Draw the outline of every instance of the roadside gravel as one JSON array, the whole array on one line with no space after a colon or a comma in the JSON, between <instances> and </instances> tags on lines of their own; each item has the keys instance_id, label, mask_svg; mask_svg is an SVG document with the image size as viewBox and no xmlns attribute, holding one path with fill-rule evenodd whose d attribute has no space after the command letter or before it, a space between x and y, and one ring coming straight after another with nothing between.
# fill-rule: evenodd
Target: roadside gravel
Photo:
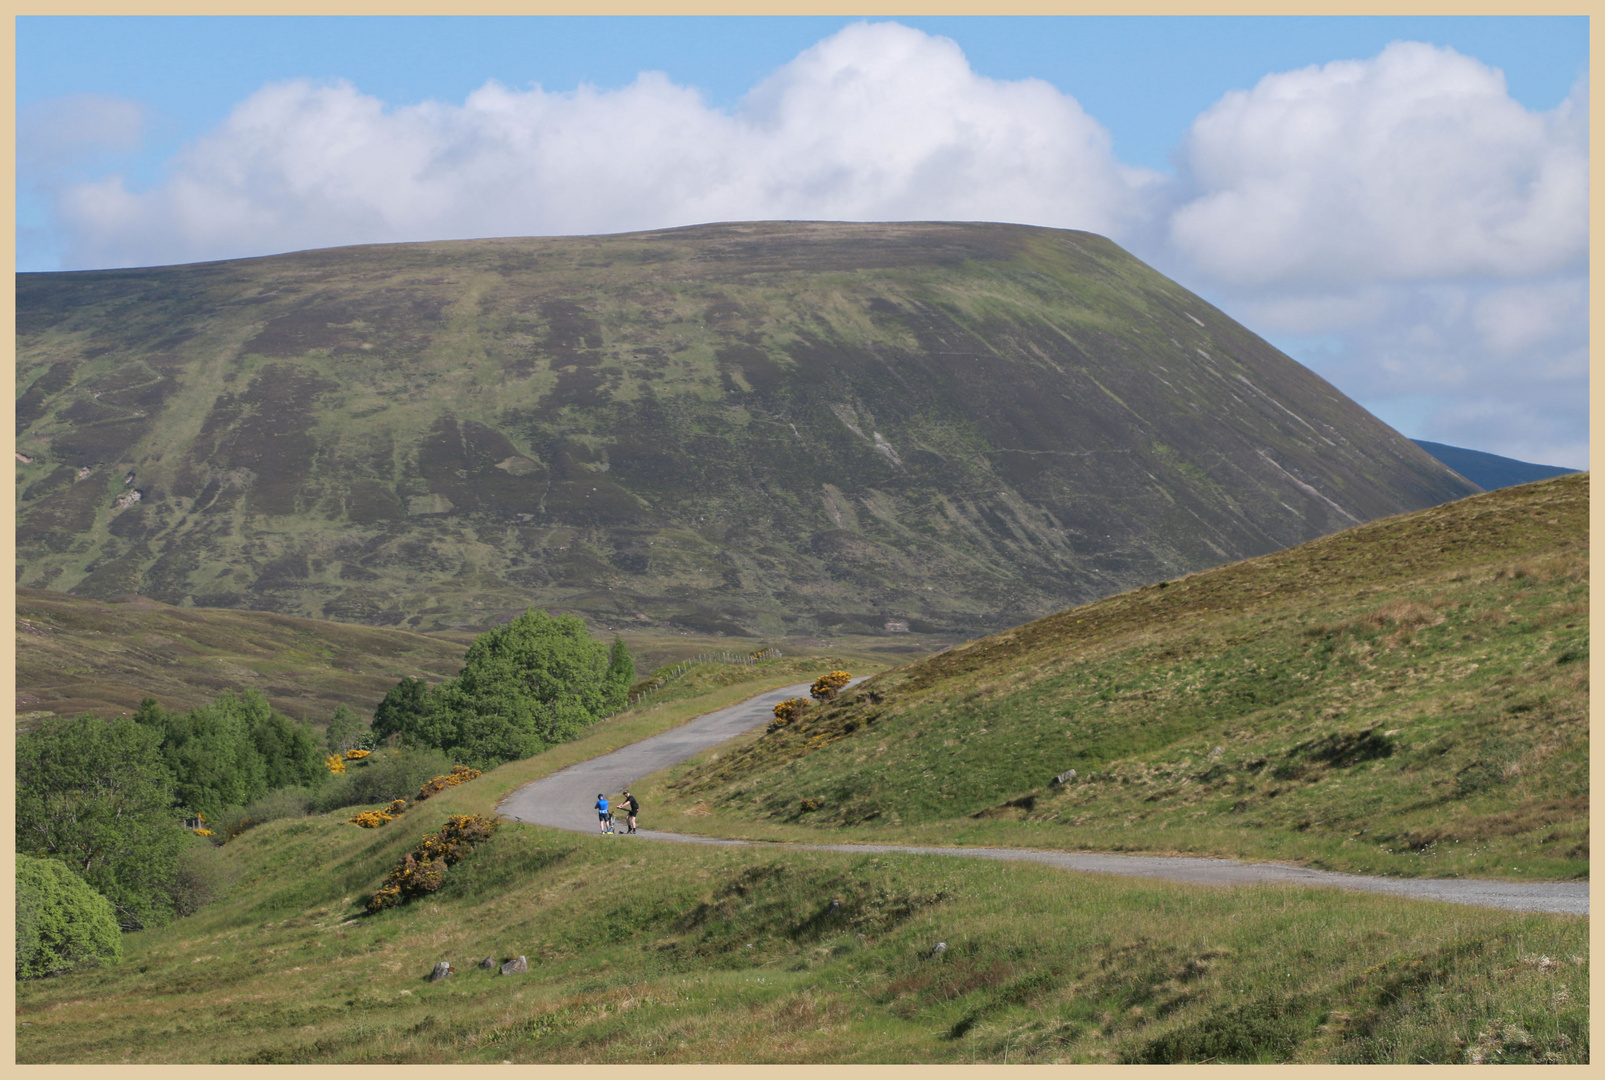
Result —
<instances>
[{"instance_id":1,"label":"roadside gravel","mask_svg":"<svg viewBox=\"0 0 1605 1080\"><path fill-rule=\"evenodd\" d=\"M1330 887L1510 910L1589 914L1588 882L1508 882L1487 880L1382 878L1266 863L1245 863L1227 859L1064 852L1026 849L933 847L871 844L762 844L641 829L636 838L662 841L860 853L905 853L1034 862L1076 872L1107 873L1224 887L1252 884L1283 883ZM599 792L613 796L641 777L673 765L769 722L774 704L786 698L807 695L808 682L758 695L744 702L705 715L672 730L571 767L520 788L505 799L498 811L507 818L578 832L599 831L593 806Z\"/></svg>"}]
</instances>

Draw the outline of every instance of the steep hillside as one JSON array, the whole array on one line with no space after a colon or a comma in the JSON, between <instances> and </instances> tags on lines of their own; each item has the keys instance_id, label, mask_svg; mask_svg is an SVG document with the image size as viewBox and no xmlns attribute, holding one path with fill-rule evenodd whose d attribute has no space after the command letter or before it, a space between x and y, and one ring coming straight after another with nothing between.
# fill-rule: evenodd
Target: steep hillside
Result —
<instances>
[{"instance_id":1,"label":"steep hillside","mask_svg":"<svg viewBox=\"0 0 1605 1080\"><path fill-rule=\"evenodd\" d=\"M243 608L429 630L476 624L532 602L608 619L734 635L838 627L874 632L991 629L1129 587L1286 546L1376 517L1436 504L1473 490L1458 476L1205 302L1091 234L1002 225L773 223L711 226L612 237L489 240L342 249L181 267L18 276L19 582L100 599L134 592L173 604Z\"/></svg>"},{"instance_id":2,"label":"steep hillside","mask_svg":"<svg viewBox=\"0 0 1605 1080\"><path fill-rule=\"evenodd\" d=\"M1431 876L1586 877L1588 864L1588 474L1582 474L1504 490L1356 528L1288 550L1112 597L884 673L799 721L683 769L672 782L636 785L649 806L674 800L673 829L751 836L841 835L934 842L1273 857L1350 870Z\"/></svg>"}]
</instances>

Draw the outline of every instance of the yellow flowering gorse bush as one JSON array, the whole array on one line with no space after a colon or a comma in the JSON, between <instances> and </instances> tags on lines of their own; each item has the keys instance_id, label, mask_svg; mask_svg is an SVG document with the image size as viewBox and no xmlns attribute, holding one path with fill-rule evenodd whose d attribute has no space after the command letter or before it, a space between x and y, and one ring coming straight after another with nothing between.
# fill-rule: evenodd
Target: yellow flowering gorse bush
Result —
<instances>
[{"instance_id":1,"label":"yellow flowering gorse bush","mask_svg":"<svg viewBox=\"0 0 1605 1080\"><path fill-rule=\"evenodd\" d=\"M800 698L790 698L776 704L773 709L774 719L771 723L768 730L773 731L794 721L810 708L812 704L808 699Z\"/></svg>"},{"instance_id":2,"label":"yellow flowering gorse bush","mask_svg":"<svg viewBox=\"0 0 1605 1080\"><path fill-rule=\"evenodd\" d=\"M326 759L325 765L331 773L337 775L343 774L346 770L345 764L343 758L337 754L331 754Z\"/></svg>"},{"instance_id":3,"label":"yellow flowering gorse bush","mask_svg":"<svg viewBox=\"0 0 1605 1080\"><path fill-rule=\"evenodd\" d=\"M404 856L369 899L366 911L374 913L437 890L444 884L447 869L470 855L475 846L491 838L500 825L496 819L476 814L451 816L440 832L424 836L416 848Z\"/></svg>"},{"instance_id":4,"label":"yellow flowering gorse bush","mask_svg":"<svg viewBox=\"0 0 1605 1080\"><path fill-rule=\"evenodd\" d=\"M453 766L450 774L435 777L423 785L414 800L420 802L451 787L478 778L482 771L461 765Z\"/></svg>"},{"instance_id":5,"label":"yellow flowering gorse bush","mask_svg":"<svg viewBox=\"0 0 1605 1080\"><path fill-rule=\"evenodd\" d=\"M850 672L836 670L822 676L811 685L810 692L811 696L818 701L828 701L834 699L840 690L847 685L851 678Z\"/></svg>"},{"instance_id":6,"label":"yellow flowering gorse bush","mask_svg":"<svg viewBox=\"0 0 1605 1080\"><path fill-rule=\"evenodd\" d=\"M381 810L371 810L360 812L348 821L362 827L371 828L379 827L400 816L408 807L406 800L396 799Z\"/></svg>"}]
</instances>

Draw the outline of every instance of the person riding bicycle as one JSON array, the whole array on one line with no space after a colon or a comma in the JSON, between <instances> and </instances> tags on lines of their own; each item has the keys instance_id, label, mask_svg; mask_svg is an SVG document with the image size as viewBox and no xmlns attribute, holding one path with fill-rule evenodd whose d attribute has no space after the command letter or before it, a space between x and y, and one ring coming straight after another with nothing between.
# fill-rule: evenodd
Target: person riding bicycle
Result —
<instances>
[{"instance_id":1,"label":"person riding bicycle","mask_svg":"<svg viewBox=\"0 0 1605 1080\"><path fill-rule=\"evenodd\" d=\"M623 803L627 811L628 832L634 834L637 830L637 816L639 808L639 802L626 788L623 792Z\"/></svg>"},{"instance_id":2,"label":"person riding bicycle","mask_svg":"<svg viewBox=\"0 0 1605 1080\"><path fill-rule=\"evenodd\" d=\"M605 795L599 793L595 807L598 812L600 830L603 835L611 832L611 815L609 809L609 803Z\"/></svg>"}]
</instances>

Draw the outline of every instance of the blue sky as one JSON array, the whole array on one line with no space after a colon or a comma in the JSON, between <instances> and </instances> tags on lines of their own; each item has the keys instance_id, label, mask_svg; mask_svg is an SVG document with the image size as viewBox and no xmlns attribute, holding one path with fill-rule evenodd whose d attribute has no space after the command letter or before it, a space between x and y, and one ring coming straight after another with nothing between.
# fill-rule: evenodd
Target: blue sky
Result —
<instances>
[{"instance_id":1,"label":"blue sky","mask_svg":"<svg viewBox=\"0 0 1605 1080\"><path fill-rule=\"evenodd\" d=\"M711 105L730 109L761 78L853 20L833 17L385 18L24 17L17 19L17 96L19 105L86 92L132 98L154 108L158 132L131 168L152 181L182 143L219 124L234 105L267 82L289 78L344 79L392 104L434 100L458 101L491 78L516 88L536 83L548 90L623 86L648 69L702 91ZM957 41L977 73L997 79L1041 78L1073 96L1111 131L1117 156L1131 163L1167 170L1171 153L1194 118L1228 90L1250 87L1267 73L1375 55L1392 40L1418 40L1455 48L1504 71L1513 98L1533 110L1554 108L1588 67L1586 17L1339 18L1335 17L898 17L897 22Z\"/></svg>"},{"instance_id":2,"label":"blue sky","mask_svg":"<svg viewBox=\"0 0 1605 1080\"><path fill-rule=\"evenodd\" d=\"M1586 465L1586 214L1572 206L1586 143L1586 18L819 18L26 18L17 19L19 269L32 270L186 261L340 243L498 234L617 231L733 216L986 218L1102 231L1272 339L1409 435L1561 464ZM785 181L816 163L836 132L853 153L791 188ZM379 146L386 168L331 165L346 144ZM1343 169L1354 185L1392 176L1343 217ZM429 185L456 154L468 163L450 189ZM863 74L863 98L839 99L841 71ZM519 202L496 203L508 174L520 178ZM1323 136L1292 164L1279 149L1316 136ZM1453 207L1487 215L1455 234ZM441 213L441 202L475 203L479 215ZM940 129L922 142L899 145L894 133ZM934 161L966 163L928 182ZM852 175L885 150L874 177ZM691 161L684 143L716 148Z\"/></svg>"}]
</instances>

